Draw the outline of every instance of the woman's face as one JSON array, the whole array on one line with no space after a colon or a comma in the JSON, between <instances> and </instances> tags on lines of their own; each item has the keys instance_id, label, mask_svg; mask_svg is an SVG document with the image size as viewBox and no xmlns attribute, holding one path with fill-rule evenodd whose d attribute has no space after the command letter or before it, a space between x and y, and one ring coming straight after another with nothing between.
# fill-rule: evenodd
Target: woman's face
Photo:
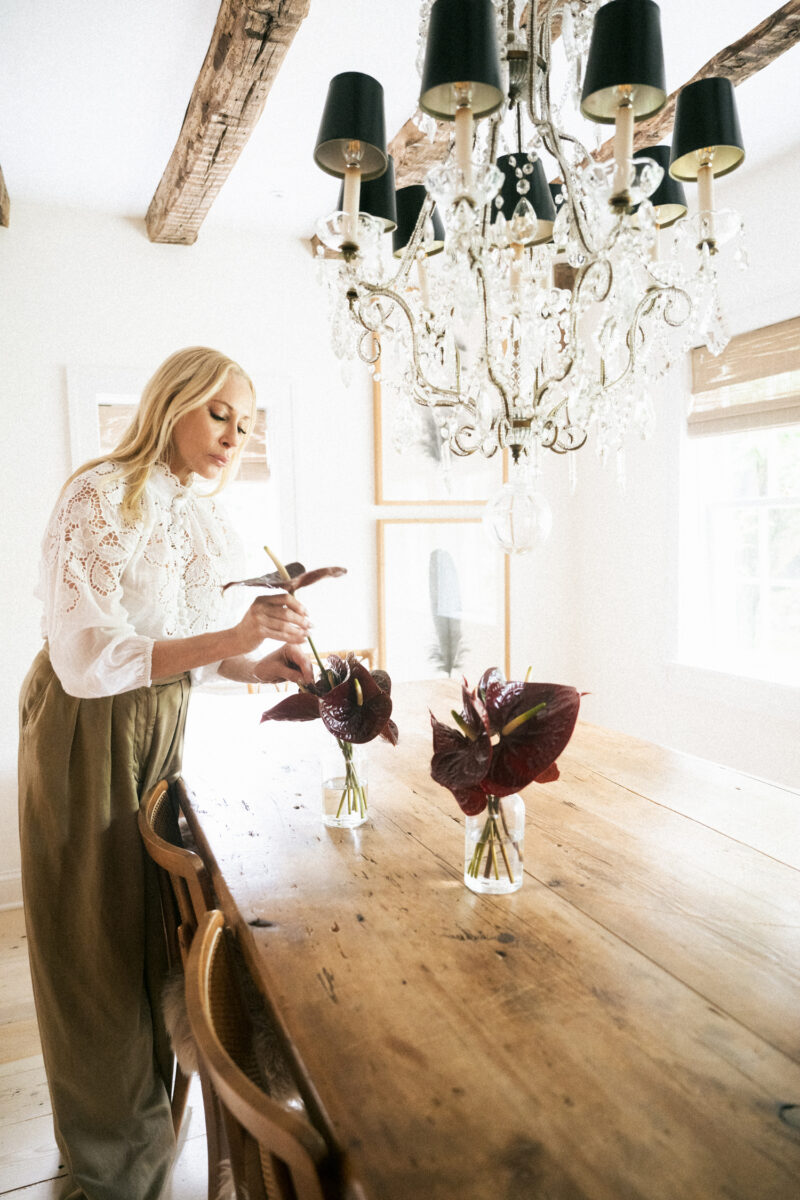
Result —
<instances>
[{"instance_id":1,"label":"woman's face","mask_svg":"<svg viewBox=\"0 0 800 1200\"><path fill-rule=\"evenodd\" d=\"M187 483L192 472L209 481L218 478L224 468L232 459L237 448L249 431L252 411L252 395L249 387L238 375L231 373L218 392L201 406L180 418L173 429L171 451L168 463L170 469L183 483Z\"/></svg>"}]
</instances>

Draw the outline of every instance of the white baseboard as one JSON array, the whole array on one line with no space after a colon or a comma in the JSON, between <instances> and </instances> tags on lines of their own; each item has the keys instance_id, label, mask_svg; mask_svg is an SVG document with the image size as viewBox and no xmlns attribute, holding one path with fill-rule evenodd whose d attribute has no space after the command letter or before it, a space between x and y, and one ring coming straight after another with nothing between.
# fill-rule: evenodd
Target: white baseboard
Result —
<instances>
[{"instance_id":1,"label":"white baseboard","mask_svg":"<svg viewBox=\"0 0 800 1200\"><path fill-rule=\"evenodd\" d=\"M22 894L21 875L19 871L0 872L0 911L9 909L22 907Z\"/></svg>"}]
</instances>

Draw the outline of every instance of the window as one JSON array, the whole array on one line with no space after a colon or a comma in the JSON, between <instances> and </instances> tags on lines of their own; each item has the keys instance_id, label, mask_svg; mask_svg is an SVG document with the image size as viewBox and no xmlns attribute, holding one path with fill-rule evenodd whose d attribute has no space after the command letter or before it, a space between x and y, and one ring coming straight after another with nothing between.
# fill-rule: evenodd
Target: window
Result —
<instances>
[{"instance_id":1,"label":"window","mask_svg":"<svg viewBox=\"0 0 800 1200\"><path fill-rule=\"evenodd\" d=\"M681 659L723 671L800 685L800 319L735 338L716 361L702 351L693 352L693 398L684 463L681 602Z\"/></svg>"}]
</instances>

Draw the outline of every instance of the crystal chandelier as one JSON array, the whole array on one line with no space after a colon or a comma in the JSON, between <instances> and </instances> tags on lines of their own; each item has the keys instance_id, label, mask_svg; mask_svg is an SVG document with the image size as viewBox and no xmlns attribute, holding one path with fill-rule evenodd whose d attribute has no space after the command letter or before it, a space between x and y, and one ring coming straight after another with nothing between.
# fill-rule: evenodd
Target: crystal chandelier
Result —
<instances>
[{"instance_id":1,"label":"crystal chandelier","mask_svg":"<svg viewBox=\"0 0 800 1200\"><path fill-rule=\"evenodd\" d=\"M339 356L375 364L380 348L382 380L408 405L430 411L440 436L442 459L509 450L514 478L490 503L486 518L492 536L508 551L527 550L548 524L535 483L542 447L569 457L592 437L602 458L620 451L630 430L646 435L653 423L652 386L690 345L702 343L718 353L726 343L719 307L718 268L722 252L744 265L739 215L715 209L713 182L745 158L731 82L707 77L686 86L678 96L672 144L633 151L634 124L658 112L667 101L658 4L647 0L530 0L423 0L420 34L420 128L435 133L436 119L454 123L447 159L429 171L424 183L395 190L393 162L386 152L381 84L369 76L349 71L332 79L315 149L318 166L343 180L337 210L317 226L320 241L337 256L320 260L332 303L334 347ZM587 119L598 130L613 124L613 157L590 151L579 136ZM682 182L697 182L698 211L690 217Z\"/></svg>"}]
</instances>

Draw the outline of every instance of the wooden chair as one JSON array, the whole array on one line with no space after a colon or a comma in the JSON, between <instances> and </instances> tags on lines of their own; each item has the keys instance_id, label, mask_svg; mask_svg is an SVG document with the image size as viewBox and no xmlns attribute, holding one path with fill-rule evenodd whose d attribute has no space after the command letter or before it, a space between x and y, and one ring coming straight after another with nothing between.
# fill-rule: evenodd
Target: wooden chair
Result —
<instances>
[{"instance_id":1,"label":"wooden chair","mask_svg":"<svg viewBox=\"0 0 800 1200\"><path fill-rule=\"evenodd\" d=\"M350 653L360 662L364 663L371 672L374 669L376 654L375 648L367 648L363 649L339 650L333 651L329 650L319 654L324 663L326 657L332 653L344 658Z\"/></svg>"},{"instance_id":2,"label":"wooden chair","mask_svg":"<svg viewBox=\"0 0 800 1200\"><path fill-rule=\"evenodd\" d=\"M205 912L214 907L213 889L204 863L199 854L185 846L179 819L186 788L181 779L171 786L163 779L152 790L139 811L138 818L140 832L146 851L156 865L160 891L164 932L171 979L177 972L184 973L191 944L199 922ZM219 1194L226 1151L221 1111L206 1074L201 1070L199 1074L202 1091L206 1127L210 1200ZM171 1104L174 1129L177 1136L183 1118L192 1072L188 1067L185 1071L176 1059ZM197 1055L193 1045L180 1057L191 1060ZM183 999L182 984L179 997Z\"/></svg>"},{"instance_id":3,"label":"wooden chair","mask_svg":"<svg viewBox=\"0 0 800 1200\"><path fill-rule=\"evenodd\" d=\"M211 910L202 919L191 948L186 974L187 1007L199 1057L221 1102L237 1198L251 1200L324 1200L323 1178L327 1147L321 1135L301 1113L278 1102L264 1090L253 1052L252 1021L237 974L237 964L221 912Z\"/></svg>"},{"instance_id":4,"label":"wooden chair","mask_svg":"<svg viewBox=\"0 0 800 1200\"><path fill-rule=\"evenodd\" d=\"M373 647L364 649L327 651L319 653L323 663L329 654L334 653L343 658L352 653L358 661L364 663L371 672L374 668L376 651ZM261 693L262 685L248 684L247 688L248 694ZM288 690L289 684L263 685L265 687L272 687L281 692Z\"/></svg>"}]
</instances>

